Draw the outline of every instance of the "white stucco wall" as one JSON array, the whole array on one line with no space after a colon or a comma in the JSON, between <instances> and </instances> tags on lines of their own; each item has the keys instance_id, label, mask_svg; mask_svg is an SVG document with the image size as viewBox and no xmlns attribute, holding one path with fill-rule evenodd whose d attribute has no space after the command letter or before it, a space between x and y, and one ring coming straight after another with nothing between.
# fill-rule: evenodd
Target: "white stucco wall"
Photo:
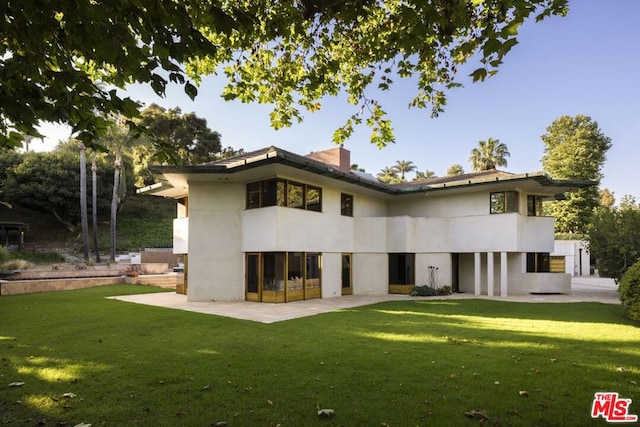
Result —
<instances>
[{"instance_id":1,"label":"white stucco wall","mask_svg":"<svg viewBox=\"0 0 640 427\"><path fill-rule=\"evenodd\" d=\"M242 247L244 252L259 251L289 251L354 252L408 252L412 253L429 252L551 252L553 244L553 219L544 217L528 217L516 214L484 215L453 218L412 218L407 216L389 217L348 217L281 207L270 207L239 212L242 222Z\"/></svg>"},{"instance_id":2,"label":"white stucco wall","mask_svg":"<svg viewBox=\"0 0 640 427\"><path fill-rule=\"evenodd\" d=\"M189 239L188 246L189 262L188 301L237 300L244 300L244 254L242 250L242 226L240 213L245 204L245 186L236 184L190 183L189 194Z\"/></svg>"},{"instance_id":3,"label":"white stucco wall","mask_svg":"<svg viewBox=\"0 0 640 427\"><path fill-rule=\"evenodd\" d=\"M415 280L417 286L431 285L430 266L435 267L434 273L435 281L435 287L439 288L445 286L451 286L452 282L452 276L451 255L448 253L417 253L415 261L416 265Z\"/></svg>"},{"instance_id":4,"label":"white stucco wall","mask_svg":"<svg viewBox=\"0 0 640 427\"><path fill-rule=\"evenodd\" d=\"M522 268L522 252L553 252L553 218L526 216L526 195L521 195L520 213L489 215L489 192L470 193L444 197L415 197L395 200L391 203L354 194L354 217L340 216L340 194L345 191L323 187L323 213L280 207L270 207L246 210L246 184L193 183L189 187L189 219L176 219L176 247L189 252L189 285L188 296L190 301L229 300L244 300L245 275L244 254L248 252L279 252L292 251L323 252L323 297L339 296L341 292L341 253L352 253L353 294L385 294L388 289L388 252L416 253L416 284L429 284L429 265L438 267L438 286L452 285L451 253L460 253L460 290L473 293L474 287L473 252L482 253L483 294L486 293L486 252L494 252L494 295L500 295L500 251L509 253L509 293L525 293L540 276L530 280ZM184 233L188 228L188 239L184 239Z\"/></svg>"},{"instance_id":5,"label":"white stucco wall","mask_svg":"<svg viewBox=\"0 0 640 427\"><path fill-rule=\"evenodd\" d=\"M384 253L354 253L352 257L352 290L354 295L366 295L368 294L379 295L388 293L388 254Z\"/></svg>"},{"instance_id":6,"label":"white stucco wall","mask_svg":"<svg viewBox=\"0 0 640 427\"><path fill-rule=\"evenodd\" d=\"M590 254L587 246L587 242L578 240L556 240L554 243L554 248L551 254L553 256L565 256L565 273L575 276L581 275L586 276L590 275Z\"/></svg>"},{"instance_id":7,"label":"white stucco wall","mask_svg":"<svg viewBox=\"0 0 640 427\"><path fill-rule=\"evenodd\" d=\"M490 192L480 192L443 196L429 194L428 196L422 195L418 197L413 196L404 198L399 198L389 205L389 216L399 216L406 215L414 217L447 218L483 215L489 214L489 198Z\"/></svg>"}]
</instances>

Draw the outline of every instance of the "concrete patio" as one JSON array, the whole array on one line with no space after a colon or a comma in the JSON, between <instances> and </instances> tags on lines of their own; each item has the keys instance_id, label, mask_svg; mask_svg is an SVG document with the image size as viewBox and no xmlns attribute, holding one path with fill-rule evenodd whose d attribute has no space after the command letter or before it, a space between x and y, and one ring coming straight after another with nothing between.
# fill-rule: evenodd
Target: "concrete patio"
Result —
<instances>
[{"instance_id":1,"label":"concrete patio","mask_svg":"<svg viewBox=\"0 0 640 427\"><path fill-rule=\"evenodd\" d=\"M490 299L486 296L476 296L466 293L458 294L442 297L412 297L404 295L352 295L334 298L318 299L299 301L283 304L271 304L241 301L233 302L187 302L187 296L171 292L110 297L115 300L221 316L264 323L272 323L334 311L389 301L449 299L447 300L477 298ZM571 295L557 294L523 295L504 297L495 297L489 298L496 300L535 303L540 302L551 303L596 302L611 304L620 304L616 285L612 279L583 276L572 278L572 291Z\"/></svg>"}]
</instances>

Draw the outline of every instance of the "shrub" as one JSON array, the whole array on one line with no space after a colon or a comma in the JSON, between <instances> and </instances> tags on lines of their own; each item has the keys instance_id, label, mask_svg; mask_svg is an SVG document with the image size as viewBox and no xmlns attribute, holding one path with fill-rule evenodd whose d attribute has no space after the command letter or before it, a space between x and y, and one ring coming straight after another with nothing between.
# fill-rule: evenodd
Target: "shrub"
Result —
<instances>
[{"instance_id":1,"label":"shrub","mask_svg":"<svg viewBox=\"0 0 640 427\"><path fill-rule=\"evenodd\" d=\"M0 270L25 270L34 267L32 263L28 261L20 259L13 259L0 264Z\"/></svg>"},{"instance_id":2,"label":"shrub","mask_svg":"<svg viewBox=\"0 0 640 427\"><path fill-rule=\"evenodd\" d=\"M638 261L630 267L622 277L619 283L618 291L620 295L620 300L627 310L628 316L634 320L640 321L640 261Z\"/></svg>"},{"instance_id":3,"label":"shrub","mask_svg":"<svg viewBox=\"0 0 640 427\"><path fill-rule=\"evenodd\" d=\"M436 288L428 285L421 286L415 286L410 294L412 296L440 296L449 295L453 292L451 286L444 286L440 288Z\"/></svg>"},{"instance_id":4,"label":"shrub","mask_svg":"<svg viewBox=\"0 0 640 427\"><path fill-rule=\"evenodd\" d=\"M9 251L5 248L4 247L0 247L0 263L8 261L10 258L11 260L11 255Z\"/></svg>"},{"instance_id":5,"label":"shrub","mask_svg":"<svg viewBox=\"0 0 640 427\"><path fill-rule=\"evenodd\" d=\"M444 286L438 289L438 294L441 295L451 295L453 292L453 290L451 286L447 285Z\"/></svg>"}]
</instances>

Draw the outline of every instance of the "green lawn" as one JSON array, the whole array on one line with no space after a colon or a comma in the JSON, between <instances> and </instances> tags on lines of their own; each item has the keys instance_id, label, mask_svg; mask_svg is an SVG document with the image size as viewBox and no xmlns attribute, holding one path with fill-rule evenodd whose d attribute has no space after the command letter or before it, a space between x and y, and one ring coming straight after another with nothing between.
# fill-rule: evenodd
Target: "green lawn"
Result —
<instances>
[{"instance_id":1,"label":"green lawn","mask_svg":"<svg viewBox=\"0 0 640 427\"><path fill-rule=\"evenodd\" d=\"M595 391L614 391L633 400L630 413L640 414L640 326L625 319L621 307L594 303L554 304L533 304L480 300L412 300L379 304L272 324L264 324L108 300L105 296L158 291L154 288L126 285L119 285L75 291L0 297L0 424L16 426L73 426L82 422L98 426L207 426L214 425L245 426L407 426L426 425L565 426L606 425L604 419L591 420L590 411ZM318 417L318 409L334 409L335 415L326 419ZM471 410L483 411L489 420L465 416Z\"/></svg>"}]
</instances>

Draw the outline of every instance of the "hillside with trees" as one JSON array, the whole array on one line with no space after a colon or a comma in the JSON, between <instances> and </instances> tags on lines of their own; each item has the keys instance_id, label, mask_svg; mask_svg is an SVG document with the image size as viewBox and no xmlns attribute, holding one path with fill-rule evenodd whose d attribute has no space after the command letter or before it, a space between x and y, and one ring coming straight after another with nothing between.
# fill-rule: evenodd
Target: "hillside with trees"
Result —
<instances>
[{"instance_id":1,"label":"hillside with trees","mask_svg":"<svg viewBox=\"0 0 640 427\"><path fill-rule=\"evenodd\" d=\"M242 152L229 147L223 148L220 134L210 129L206 121L192 113L184 114L177 108L168 110L153 104L141 112L146 130L141 136L132 131L121 118L110 118L105 134L95 141L91 149L75 139L60 143L52 152L20 152L9 149L0 149L0 220L29 223L30 230L24 237L28 247L80 248L85 260L89 259L89 234L97 237L91 248L93 252L109 252L109 258L113 261L116 251L137 250L146 247L170 247L172 243L172 220L175 216L175 201L153 197L136 195L137 188L154 183L154 178L148 169L149 164L190 165L212 161ZM89 211L95 230L89 233Z\"/></svg>"}]
</instances>

